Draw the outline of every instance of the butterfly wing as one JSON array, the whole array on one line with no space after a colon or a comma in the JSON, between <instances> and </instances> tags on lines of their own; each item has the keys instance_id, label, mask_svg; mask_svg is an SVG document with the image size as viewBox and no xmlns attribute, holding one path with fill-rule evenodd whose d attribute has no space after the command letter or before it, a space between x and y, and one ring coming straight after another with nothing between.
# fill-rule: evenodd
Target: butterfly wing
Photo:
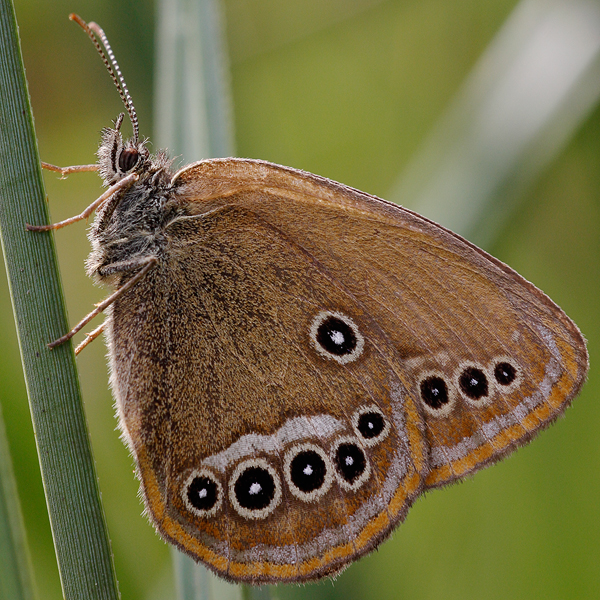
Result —
<instances>
[{"instance_id":1,"label":"butterfly wing","mask_svg":"<svg viewBox=\"0 0 600 600\"><path fill-rule=\"evenodd\" d=\"M311 579L336 572L356 556L371 550L404 515L422 488L427 466L421 416L407 390L396 352L369 313L298 246L245 209L225 206L204 215L178 219L165 230L169 250L156 268L113 304L109 333L113 380L123 431L136 458L149 513L164 536L229 579L257 582ZM355 336L352 351L340 356L317 350L315 332L326 318L341 319Z\"/></svg>"},{"instance_id":2,"label":"butterfly wing","mask_svg":"<svg viewBox=\"0 0 600 600\"><path fill-rule=\"evenodd\" d=\"M257 582L299 581L331 574L377 545L403 516L421 490L457 479L506 454L560 414L581 386L588 366L585 345L575 325L542 293L504 265L453 234L408 211L336 183L309 174L258 161L223 159L194 164L176 175L171 207L182 215L165 228L166 251L155 269L114 303L109 330L113 384L124 433L137 460L146 502L153 521L168 539L227 578Z\"/></svg>"},{"instance_id":3,"label":"butterfly wing","mask_svg":"<svg viewBox=\"0 0 600 600\"><path fill-rule=\"evenodd\" d=\"M326 266L332 278L363 303L365 309L384 332L399 355L411 392L425 419L430 454L429 486L441 485L473 472L523 444L562 413L583 385L589 365L584 339L575 324L547 296L513 270L459 236L410 211L351 188L311 174L259 161L227 159L199 163L180 172L181 198L205 198L192 205L205 212L215 199L244 207L294 240L318 263Z\"/></svg>"}]
</instances>

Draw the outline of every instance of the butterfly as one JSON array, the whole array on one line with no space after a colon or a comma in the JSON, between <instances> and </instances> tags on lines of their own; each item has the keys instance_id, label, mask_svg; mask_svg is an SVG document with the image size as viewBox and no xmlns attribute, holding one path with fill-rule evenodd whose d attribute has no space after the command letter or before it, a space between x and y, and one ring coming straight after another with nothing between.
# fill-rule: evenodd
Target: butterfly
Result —
<instances>
[{"instance_id":1,"label":"butterfly","mask_svg":"<svg viewBox=\"0 0 600 600\"><path fill-rule=\"evenodd\" d=\"M124 115L103 131L96 164L57 171L97 170L108 189L80 215L53 225L28 228L36 231L55 229L97 213L89 233L92 249L87 262L88 275L116 290L52 347L65 342L103 310L106 321L87 337L82 347L104 331L109 349L111 382L123 436L135 460L148 516L164 538L226 579L254 584L309 581L336 573L383 542L423 491L460 480L522 446L562 413L582 387L589 366L585 341L574 323L549 298L507 266L459 236L409 210L322 177L259 160L232 158L199 161L175 172L166 153L151 154L140 137L136 112L103 30L72 15L93 40L117 86L133 125L134 135L126 140L121 132Z\"/></svg>"}]
</instances>

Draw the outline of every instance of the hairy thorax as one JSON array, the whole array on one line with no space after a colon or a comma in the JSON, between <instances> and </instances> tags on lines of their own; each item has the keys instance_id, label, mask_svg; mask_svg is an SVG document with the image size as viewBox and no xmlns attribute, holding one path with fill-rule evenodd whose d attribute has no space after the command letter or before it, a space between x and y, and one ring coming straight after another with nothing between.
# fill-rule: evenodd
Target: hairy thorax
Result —
<instances>
[{"instance_id":1,"label":"hairy thorax","mask_svg":"<svg viewBox=\"0 0 600 600\"><path fill-rule=\"evenodd\" d=\"M155 257L160 260L165 245L164 228L176 215L175 209L169 206L169 199L174 197L173 191L171 162L163 151L151 156L142 143L130 147L129 141L123 143L119 130L107 129L103 133L102 142L98 151L99 171L107 187L114 186L127 175L135 172L139 178L128 187L116 191L99 209L88 234L92 248L86 263L87 273L99 282L118 286L136 273L135 263L149 257ZM128 163L133 155L136 161L134 168Z\"/></svg>"}]
</instances>

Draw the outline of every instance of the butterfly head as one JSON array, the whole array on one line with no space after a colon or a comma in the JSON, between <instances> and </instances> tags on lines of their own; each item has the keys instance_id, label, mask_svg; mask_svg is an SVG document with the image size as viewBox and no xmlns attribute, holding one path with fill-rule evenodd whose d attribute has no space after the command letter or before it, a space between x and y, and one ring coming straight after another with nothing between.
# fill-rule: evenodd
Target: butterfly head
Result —
<instances>
[{"instance_id":1,"label":"butterfly head","mask_svg":"<svg viewBox=\"0 0 600 600\"><path fill-rule=\"evenodd\" d=\"M120 69L111 47L103 30L95 22L87 23L77 15L71 14L69 18L80 25L90 38L103 61L120 95L132 125L133 133L131 138L124 140L120 130L124 119L124 114L120 114L114 123L114 128L105 128L102 133L102 138L98 152L99 172L106 186L113 185L126 176L134 172L141 174L152 170L150 164L154 162L146 147L147 139L140 139L137 114ZM165 157L160 152L157 157L159 165L158 169L165 167Z\"/></svg>"},{"instance_id":2,"label":"butterfly head","mask_svg":"<svg viewBox=\"0 0 600 600\"><path fill-rule=\"evenodd\" d=\"M136 133L130 138L124 139L120 130L125 115L120 114L114 123L114 127L103 129L101 141L98 151L99 172L106 186L113 185L126 176L133 172L142 173L148 170L151 159L150 153L146 147L147 139L139 140Z\"/></svg>"}]
</instances>

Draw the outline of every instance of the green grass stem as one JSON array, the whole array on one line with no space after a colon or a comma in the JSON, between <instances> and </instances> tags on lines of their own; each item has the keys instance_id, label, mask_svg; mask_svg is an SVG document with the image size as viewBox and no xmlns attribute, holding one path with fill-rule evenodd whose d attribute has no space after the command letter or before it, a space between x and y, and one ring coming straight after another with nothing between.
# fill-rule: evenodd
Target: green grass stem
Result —
<instances>
[{"instance_id":1,"label":"green grass stem","mask_svg":"<svg viewBox=\"0 0 600 600\"><path fill-rule=\"evenodd\" d=\"M68 327L52 233L27 233L25 223L43 224L48 222L48 213L26 81L20 49L14 9L10 0L0 1L0 230L22 360L45 492L65 600L115 600L119 598L112 556L103 513L72 347L70 342L50 352L46 344L65 333Z\"/></svg>"}]
</instances>

